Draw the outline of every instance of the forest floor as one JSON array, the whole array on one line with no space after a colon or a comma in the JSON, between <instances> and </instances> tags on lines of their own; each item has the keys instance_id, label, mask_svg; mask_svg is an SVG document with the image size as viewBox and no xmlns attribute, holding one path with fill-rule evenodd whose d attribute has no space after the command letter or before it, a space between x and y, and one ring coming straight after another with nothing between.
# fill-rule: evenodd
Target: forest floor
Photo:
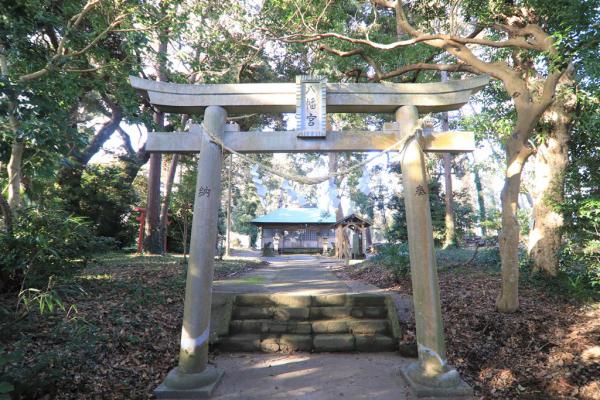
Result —
<instances>
[{"instance_id":1,"label":"forest floor","mask_svg":"<svg viewBox=\"0 0 600 400\"><path fill-rule=\"evenodd\" d=\"M0 296L0 389L4 381L12 383L21 398L44 399L152 399L152 392L176 362L183 308L185 269L180 256L136 256L112 252L100 257L69 279L56 282L53 289L64 305L42 315L34 306L26 313L21 303L18 311L15 293ZM461 262L452 264L453 255L439 254L441 294L449 361L458 369L465 380L474 387L477 398L560 399L600 399L600 305L570 301L552 288L542 287L524 278L521 287L521 310L513 314L500 314L493 309L500 282L498 272L482 266L478 257L468 268L463 264L472 257L466 251ZM337 270L343 279L361 280L404 294L411 294L409 278L396 279L388 269L366 262ZM216 262L215 279L234 278L261 265L259 259L234 259ZM405 342L414 341L414 323L408 319Z\"/></svg>"},{"instance_id":2,"label":"forest floor","mask_svg":"<svg viewBox=\"0 0 600 400\"><path fill-rule=\"evenodd\" d=\"M495 302L500 286L500 276L496 270L478 265L476 258L467 268L464 261L470 259L469 252L460 251L463 261L453 261L452 254L438 254L440 269L439 276L442 307L449 363L457 368L461 375L475 390L476 395L481 398L520 399L600 399L600 303L574 301L552 286L542 286L538 280L522 279L520 289L520 310L509 315L495 311ZM359 280L403 294L411 294L410 276L398 278L387 268L368 261L345 267L338 272L342 278ZM414 343L414 317L405 322L407 330L404 339L405 343Z\"/></svg>"},{"instance_id":3,"label":"forest floor","mask_svg":"<svg viewBox=\"0 0 600 400\"><path fill-rule=\"evenodd\" d=\"M0 301L0 389L6 381L14 385L13 397L27 399L139 399L152 398L153 391L176 362L183 310L185 271L182 256L141 256L119 253L110 253L99 257L68 280L55 282L53 290L60 297L65 309L58 306L53 311L40 314L35 305L26 313L21 303L19 312L15 293L2 295ZM217 261L215 267L215 279L231 278L264 264L258 259L246 258Z\"/></svg>"}]
</instances>

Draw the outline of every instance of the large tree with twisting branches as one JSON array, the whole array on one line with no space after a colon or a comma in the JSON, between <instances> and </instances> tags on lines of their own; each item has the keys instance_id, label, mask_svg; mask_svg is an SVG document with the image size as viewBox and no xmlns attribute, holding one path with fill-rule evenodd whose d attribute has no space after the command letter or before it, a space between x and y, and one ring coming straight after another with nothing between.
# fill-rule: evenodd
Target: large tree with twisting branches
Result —
<instances>
[{"instance_id":1,"label":"large tree with twisting branches","mask_svg":"<svg viewBox=\"0 0 600 400\"><path fill-rule=\"evenodd\" d=\"M497 301L499 311L510 312L518 310L519 249L518 198L524 164L537 150L546 152L546 158L566 157L566 150L557 151L554 147L565 145L564 138L558 138L556 146L549 146L548 141L555 140L551 134L536 148L532 142L541 121L548 113L569 114L568 100L556 101L558 93L571 84L574 67L581 53L592 48L597 41L596 32L592 27L596 16L590 1L566 1L549 4L539 1L494 1L488 2L466 1L409 2L382 0L375 0L370 3L358 3L357 7L368 8L374 16L370 23L365 24L352 20L340 29L339 24L329 31L321 29L327 25L326 10L315 13L315 18L309 19L309 11L319 9L313 2L303 8L296 6L296 18L305 29L294 31L302 33L278 34L278 39L287 43L317 44L319 50L340 57L358 57L367 70L364 74L372 81L390 80L416 81L421 71L442 71L486 74L501 83L513 103L514 117L512 132L503 139L506 158L505 181L501 194L502 214L502 229L499 240L502 265L502 289ZM560 242L560 224L545 219L541 212L537 223L549 239L538 244L547 247L546 251L533 253L538 268L554 272L556 266L545 267L546 263L556 264L556 257L542 258L557 253ZM564 170L564 162L550 162L550 171L546 179L553 182L547 191L561 189L560 176ZM395 51L410 48L418 48L411 53L416 61L408 63L401 59L391 60L386 55ZM391 35L380 34L387 28L385 16L395 22L395 32ZM325 10L343 6L326 2ZM362 69L356 68L357 80Z\"/></svg>"}]
</instances>

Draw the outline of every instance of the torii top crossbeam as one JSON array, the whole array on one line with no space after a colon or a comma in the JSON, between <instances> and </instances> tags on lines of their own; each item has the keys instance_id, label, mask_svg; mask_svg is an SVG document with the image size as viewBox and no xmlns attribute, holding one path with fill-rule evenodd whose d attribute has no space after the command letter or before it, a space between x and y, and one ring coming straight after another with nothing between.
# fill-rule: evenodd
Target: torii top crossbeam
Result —
<instances>
[{"instance_id":1,"label":"torii top crossbeam","mask_svg":"<svg viewBox=\"0 0 600 400\"><path fill-rule=\"evenodd\" d=\"M214 105L224 107L229 115L251 113L295 112L297 105L297 83L206 84L178 84L153 81L131 76L130 81L132 86L160 110L164 112L198 114L203 112L206 107ZM484 87L489 81L489 76L480 76L469 79L430 83L326 83L326 113L382 113L393 112L399 107L405 105L414 105L423 113L448 111L458 109L468 102L470 96Z\"/></svg>"},{"instance_id":2,"label":"torii top crossbeam","mask_svg":"<svg viewBox=\"0 0 600 400\"><path fill-rule=\"evenodd\" d=\"M466 103L471 95L484 87L490 81L488 76L434 83L327 83L323 77L298 76L296 83L219 84L178 84L152 81L131 76L130 80L133 87L153 105L164 112L200 114L209 106L223 107L228 114L247 113L296 112L298 126L295 131L273 132L238 132L229 124L222 136L223 144L239 153L371 151L384 150L398 141L398 126L390 123L381 131L326 131L326 114L338 112L369 113L380 113L393 112L403 106L414 106L421 112L438 112L458 109ZM152 152L200 152L202 128L194 124L189 133L184 134L156 132L149 136L145 150ZM419 137L419 141L424 151L460 152L473 150L474 144L472 132L439 132L432 135Z\"/></svg>"}]
</instances>

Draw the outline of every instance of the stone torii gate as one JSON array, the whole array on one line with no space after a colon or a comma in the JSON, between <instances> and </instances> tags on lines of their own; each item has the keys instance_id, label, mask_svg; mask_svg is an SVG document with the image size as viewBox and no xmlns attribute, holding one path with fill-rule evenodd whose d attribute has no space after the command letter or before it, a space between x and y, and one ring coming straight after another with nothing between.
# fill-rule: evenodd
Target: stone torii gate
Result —
<instances>
[{"instance_id":1,"label":"stone torii gate","mask_svg":"<svg viewBox=\"0 0 600 400\"><path fill-rule=\"evenodd\" d=\"M487 76L437 83L409 84L377 83L327 83L323 78L304 76L297 78L296 83L224 84L193 85L165 83L130 77L131 84L140 94L161 111L172 113L204 114L204 125L192 125L189 133L149 133L146 150L152 152L199 153L197 178L179 360L178 366L172 370L155 393L161 398L191 398L211 395L224 372L207 363L209 330L217 221L221 194L221 171L223 152L220 144L239 153L310 152L353 152L381 151L408 137L402 149L401 165L406 213L419 360L401 372L418 396L453 396L470 393L470 389L447 364L442 321L426 172L423 152L466 152L475 150L472 132L445 132L423 135L417 132L419 113L440 112L458 109L468 101L471 95L484 87L490 81ZM226 125L227 114L295 112L298 122L296 131L272 132L240 132L236 125ZM395 113L396 123L387 124L382 131L326 131L326 114L337 112L364 113Z\"/></svg>"}]
</instances>

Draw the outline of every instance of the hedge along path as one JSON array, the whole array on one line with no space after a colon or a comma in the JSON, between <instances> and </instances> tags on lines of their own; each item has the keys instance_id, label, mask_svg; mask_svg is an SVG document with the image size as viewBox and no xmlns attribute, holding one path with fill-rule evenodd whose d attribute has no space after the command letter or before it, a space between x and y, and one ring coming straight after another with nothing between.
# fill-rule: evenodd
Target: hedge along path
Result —
<instances>
[{"instance_id":1,"label":"hedge along path","mask_svg":"<svg viewBox=\"0 0 600 400\"><path fill-rule=\"evenodd\" d=\"M412 133L404 136L396 142L379 152L363 161L337 172L331 172L325 175L314 177L302 176L289 171L284 171L278 170L267 164L245 154L239 152L226 145L219 136L213 133L203 125L203 131L211 140L220 146L222 150L222 155L226 151L239 157L243 160L252 165L256 165L265 171L282 178L307 185L316 185L337 177L344 177L356 170L364 167L374 160L391 151L398 149L401 154L405 149L410 140L422 134L424 124L426 124L427 118L421 118ZM416 144L420 146L417 139Z\"/></svg>"}]
</instances>

